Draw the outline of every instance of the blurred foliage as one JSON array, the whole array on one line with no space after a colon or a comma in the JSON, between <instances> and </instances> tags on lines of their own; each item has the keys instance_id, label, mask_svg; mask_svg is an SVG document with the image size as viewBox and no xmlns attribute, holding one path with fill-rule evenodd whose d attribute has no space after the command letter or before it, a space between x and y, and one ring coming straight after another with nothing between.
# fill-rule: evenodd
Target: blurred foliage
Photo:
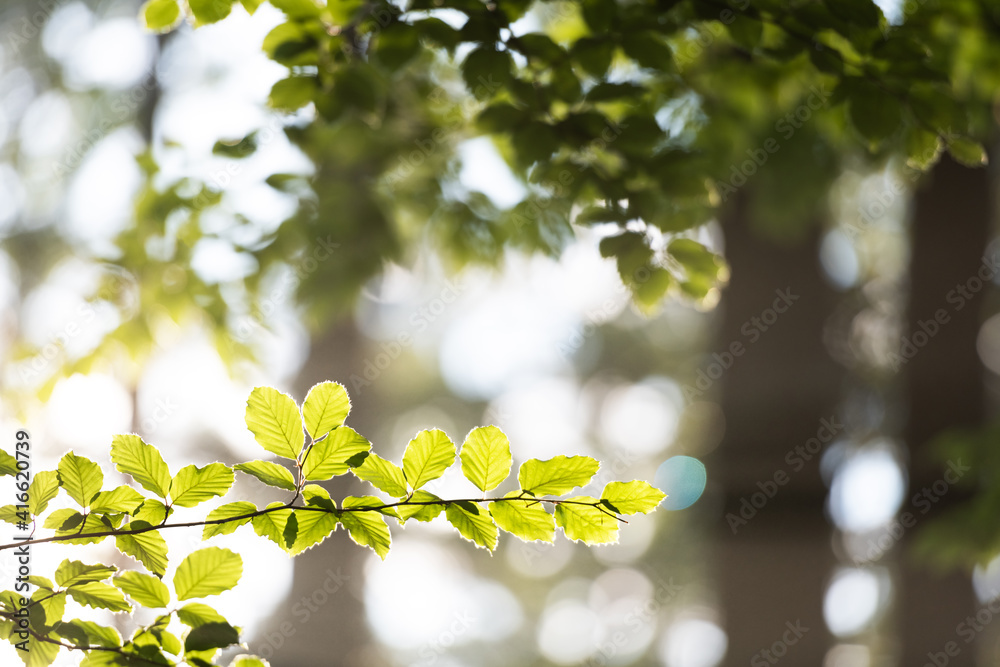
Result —
<instances>
[{"instance_id":1,"label":"blurred foliage","mask_svg":"<svg viewBox=\"0 0 1000 667\"><path fill-rule=\"evenodd\" d=\"M574 0L411 0L403 6L384 0L270 0L286 17L261 43L268 58L288 69L268 97L288 137L312 162L312 173L272 173L266 183L298 200L295 214L268 230L228 211L228 225L216 222L227 193L223 183L166 179L158 164L184 148L154 141L139 159L144 177L131 224L114 240L115 252L91 256L104 277L91 293L92 301L126 313L97 346L73 358L60 349L54 364L41 349L23 343L14 349L13 383L44 398L60 377L124 357L140 363L165 325L200 322L229 362L254 354L241 327L266 325L283 274L312 325L319 326L346 312L361 290L390 261L409 265L428 244L454 269L470 263L498 265L509 249L558 255L574 235L574 226L599 226L602 255L614 261L640 310L652 312L671 296L711 302L728 275L724 260L703 244L702 226L738 197L748 199L752 222L761 233L794 241L823 217L827 190L845 163L902 157L913 168L928 170L944 150L966 165L985 164L984 143L994 139L994 107L1000 74L1000 5L991 0L927 0L905 4L892 24L870 0ZM509 209L461 185L459 144L479 136L490 137L527 194ZM83 254L53 226L16 228L5 241L26 293L68 256ZM139 12L148 29L163 32L222 21L233 11L255 12L260 0L149 0ZM253 268L243 278L219 284L192 268L193 249L206 240L226 245ZM221 137L212 153L236 164L251 158L268 137L262 129L245 137ZM49 61L40 56L39 78L60 79Z\"/></svg>"},{"instance_id":2,"label":"blurred foliage","mask_svg":"<svg viewBox=\"0 0 1000 667\"><path fill-rule=\"evenodd\" d=\"M713 303L728 274L724 261L702 245L699 228L746 186L753 222L764 233L794 240L822 215L825 194L844 160L865 156L878 162L898 154L924 170L945 150L967 165L986 162L981 144L992 135L995 8L990 2L928 2L907 5L903 23L891 25L870 0L812 2L658 0L654 2L413 0L403 8L385 0L322 3L311 0L272 0L287 18L262 40L266 55L289 70L270 92L270 105L290 119L283 131L315 165L312 175L273 173L266 183L299 199L298 211L275 229L264 230L237 215L223 229L204 220L227 194L218 183L164 182L155 161L182 147L155 145L141 158L146 181L136 204L135 223L118 237L115 266L134 275L141 287L141 312L109 335L139 359L155 335L157 317L204 322L230 361L251 355L239 322L264 322L278 271L292 267L297 301L315 327L346 311L364 285L390 261L406 264L429 242L453 269L471 262L496 266L508 248L557 255L574 236L573 225L601 226L601 254L614 260L639 309L654 312L669 294ZM527 194L507 210L460 183L458 144L481 134L491 137ZM188 21L196 26L224 20L237 5L252 14L260 2L150 0L139 12L148 29L168 32ZM210 284L191 268L191 249L206 238L226 245L254 267L237 285ZM239 163L267 139L260 132L217 142L213 154ZM106 357L104 344L83 358L59 366L58 376ZM38 349L19 349L21 360L38 356ZM40 387L43 397L58 377L52 376Z\"/></svg>"},{"instance_id":3,"label":"blurred foliage","mask_svg":"<svg viewBox=\"0 0 1000 667\"><path fill-rule=\"evenodd\" d=\"M1000 476L1000 449L995 445L1000 439L1000 425L995 424L981 429L955 430L942 434L931 445L938 459L945 464L941 480L935 482L938 488L931 488L928 497L936 503L945 498L945 494L957 494L961 501L947 498L949 507L938 511L919 528L914 551L923 560L941 569L984 567L1000 553L1000 538L996 518L1000 512L1000 486L996 483Z\"/></svg>"}]
</instances>

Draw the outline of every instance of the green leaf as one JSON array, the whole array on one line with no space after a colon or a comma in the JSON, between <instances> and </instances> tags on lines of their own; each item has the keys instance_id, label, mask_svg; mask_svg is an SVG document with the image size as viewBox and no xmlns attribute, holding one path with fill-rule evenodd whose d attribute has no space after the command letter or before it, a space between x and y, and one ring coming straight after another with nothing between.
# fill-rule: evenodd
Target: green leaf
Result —
<instances>
[{"instance_id":1,"label":"green leaf","mask_svg":"<svg viewBox=\"0 0 1000 667\"><path fill-rule=\"evenodd\" d=\"M377 60L390 71L396 71L417 55L420 50L419 31L413 26L400 22L389 25L384 28L375 36L374 53Z\"/></svg>"},{"instance_id":2,"label":"green leaf","mask_svg":"<svg viewBox=\"0 0 1000 667\"><path fill-rule=\"evenodd\" d=\"M907 157L906 164L912 168L920 170L925 170L936 162L941 152L941 142L937 134L912 125L908 130L905 144Z\"/></svg>"},{"instance_id":3,"label":"green leaf","mask_svg":"<svg viewBox=\"0 0 1000 667\"><path fill-rule=\"evenodd\" d=\"M59 645L38 641L29 641L27 651L17 651L17 655L22 661L26 667L47 667L53 663L58 655L61 647Z\"/></svg>"},{"instance_id":4,"label":"green leaf","mask_svg":"<svg viewBox=\"0 0 1000 667\"><path fill-rule=\"evenodd\" d=\"M408 492L406 481L403 470L391 462L373 453L363 453L364 459L361 463L352 467L350 471L362 480L367 481L381 491L397 498L405 497Z\"/></svg>"},{"instance_id":5,"label":"green leaf","mask_svg":"<svg viewBox=\"0 0 1000 667\"><path fill-rule=\"evenodd\" d=\"M619 521L597 507L598 500L588 496L577 496L557 505L555 511L555 519L557 524L564 529L567 538L576 541L581 541L589 545L616 543L618 539Z\"/></svg>"},{"instance_id":6,"label":"green leaf","mask_svg":"<svg viewBox=\"0 0 1000 667\"><path fill-rule=\"evenodd\" d=\"M609 32L612 27L616 16L619 10L616 0L582 0L581 5L582 12L584 19L594 34L603 34Z\"/></svg>"},{"instance_id":7,"label":"green leaf","mask_svg":"<svg viewBox=\"0 0 1000 667\"><path fill-rule=\"evenodd\" d=\"M294 541L287 550L290 555L297 555L320 543L336 530L338 523L338 517L332 513L308 510L294 510L294 519L297 530Z\"/></svg>"},{"instance_id":8,"label":"green leaf","mask_svg":"<svg viewBox=\"0 0 1000 667\"><path fill-rule=\"evenodd\" d=\"M69 640L76 646L96 646L114 648L122 646L121 636L115 628L102 626L94 622L77 619L56 623L54 630L58 636Z\"/></svg>"},{"instance_id":9,"label":"green leaf","mask_svg":"<svg viewBox=\"0 0 1000 667\"><path fill-rule=\"evenodd\" d=\"M670 49L659 37L654 31L643 31L631 34L622 43L622 48L629 57L643 67L660 71L668 71L672 64L672 57Z\"/></svg>"},{"instance_id":10,"label":"green leaf","mask_svg":"<svg viewBox=\"0 0 1000 667\"><path fill-rule=\"evenodd\" d=\"M158 531L149 531L133 535L117 535L115 539L118 550L125 554L134 558L154 574L161 576L165 574L168 562L167 557L167 544ZM133 526L138 522L134 521L128 526Z\"/></svg>"},{"instance_id":11,"label":"green leaf","mask_svg":"<svg viewBox=\"0 0 1000 667\"><path fill-rule=\"evenodd\" d=\"M475 503L465 502L457 502L448 505L446 509L446 518L459 532L465 538L473 542L479 547L483 547L492 552L496 547L498 535L498 530L492 518L488 512Z\"/></svg>"},{"instance_id":12,"label":"green leaf","mask_svg":"<svg viewBox=\"0 0 1000 667\"><path fill-rule=\"evenodd\" d=\"M114 585L140 605L152 608L164 608L170 603L170 594L168 588L159 578L149 575L134 571L126 571L115 577L113 581Z\"/></svg>"},{"instance_id":13,"label":"green leaf","mask_svg":"<svg viewBox=\"0 0 1000 667\"><path fill-rule=\"evenodd\" d=\"M58 465L57 471L60 484L67 492L70 497L83 507L88 507L96 494L100 491L103 484L103 473L98 464L84 457L78 456L71 450L63 456Z\"/></svg>"},{"instance_id":14,"label":"green leaf","mask_svg":"<svg viewBox=\"0 0 1000 667\"><path fill-rule=\"evenodd\" d=\"M601 498L605 505L609 505L616 513L628 515L639 513L647 514L655 509L666 496L663 492L644 481L637 480L628 482L610 482L604 488Z\"/></svg>"},{"instance_id":15,"label":"green leaf","mask_svg":"<svg viewBox=\"0 0 1000 667\"><path fill-rule=\"evenodd\" d=\"M508 477L512 463L509 441L505 434L496 426L487 426L474 429L468 434L461 450L462 471L466 478L484 492L494 489Z\"/></svg>"},{"instance_id":16,"label":"green leaf","mask_svg":"<svg viewBox=\"0 0 1000 667\"><path fill-rule=\"evenodd\" d=\"M412 489L419 489L427 483L440 477L454 462L456 454L456 446L443 430L435 429L420 431L408 444L402 459L404 474Z\"/></svg>"},{"instance_id":17,"label":"green leaf","mask_svg":"<svg viewBox=\"0 0 1000 667\"><path fill-rule=\"evenodd\" d=\"M228 623L228 621L210 606L203 603L189 603L177 610L178 619L184 624L192 628L199 627L206 624L217 623Z\"/></svg>"},{"instance_id":18,"label":"green leaf","mask_svg":"<svg viewBox=\"0 0 1000 667\"><path fill-rule=\"evenodd\" d=\"M611 41L597 37L585 37L576 41L573 45L571 51L572 56L589 75L599 78L604 77L611 64L614 53L614 46Z\"/></svg>"},{"instance_id":19,"label":"green leaf","mask_svg":"<svg viewBox=\"0 0 1000 667\"><path fill-rule=\"evenodd\" d=\"M230 667L269 667L269 663L255 655L241 655L243 656L238 656L230 663Z\"/></svg>"},{"instance_id":20,"label":"green leaf","mask_svg":"<svg viewBox=\"0 0 1000 667\"><path fill-rule=\"evenodd\" d=\"M115 513L134 513L146 500L140 493L130 486L120 486L112 490L99 492L93 499L90 504L91 511L98 514Z\"/></svg>"},{"instance_id":21,"label":"green leaf","mask_svg":"<svg viewBox=\"0 0 1000 667\"><path fill-rule=\"evenodd\" d=\"M252 514L258 510L253 503L246 501L238 501L225 504L211 511L206 517L206 521L213 521L225 519L232 519L223 523L204 525L202 539L205 540L216 535L232 534L239 527L251 521L246 515ZM238 520L234 517L243 517Z\"/></svg>"},{"instance_id":22,"label":"green leaf","mask_svg":"<svg viewBox=\"0 0 1000 667\"><path fill-rule=\"evenodd\" d=\"M233 0L188 0L188 4L197 21L198 24L209 24L217 22L227 17L232 9Z\"/></svg>"},{"instance_id":23,"label":"green leaf","mask_svg":"<svg viewBox=\"0 0 1000 667\"><path fill-rule=\"evenodd\" d=\"M57 530L68 531L79 527L84 521L84 515L78 511L70 509L61 509L54 511L47 516L43 525L44 528ZM10 521L5 516L4 520L14 524L18 519ZM14 511L14 506L4 506L3 510L10 508Z\"/></svg>"},{"instance_id":24,"label":"green leaf","mask_svg":"<svg viewBox=\"0 0 1000 667\"><path fill-rule=\"evenodd\" d=\"M29 497L28 502L28 510L33 516L37 516L43 513L47 507L49 502L58 494L59 488L58 473L55 471L43 471L34 475L34 478L31 483L28 490Z\"/></svg>"},{"instance_id":25,"label":"green leaf","mask_svg":"<svg viewBox=\"0 0 1000 667\"><path fill-rule=\"evenodd\" d=\"M333 511L337 509L335 502L332 500L327 490L320 486L315 484L306 484L302 491L302 495L307 505L321 507Z\"/></svg>"},{"instance_id":26,"label":"green leaf","mask_svg":"<svg viewBox=\"0 0 1000 667\"><path fill-rule=\"evenodd\" d=\"M291 397L270 387L256 387L248 398L245 421L249 429L263 448L279 456L295 460L299 456L304 444L304 436L301 419L298 408Z\"/></svg>"},{"instance_id":27,"label":"green leaf","mask_svg":"<svg viewBox=\"0 0 1000 667\"><path fill-rule=\"evenodd\" d=\"M358 545L371 547L383 561L389 552L391 541L389 529L382 515L374 511L341 511L339 514L340 520L349 532L350 536ZM359 498L349 497L344 499L342 505L344 509L355 507L372 507L371 499L363 497Z\"/></svg>"},{"instance_id":28,"label":"green leaf","mask_svg":"<svg viewBox=\"0 0 1000 667\"><path fill-rule=\"evenodd\" d=\"M257 460L236 465L234 469L253 476L268 485L292 491L296 488L294 479L290 471L277 463Z\"/></svg>"},{"instance_id":29,"label":"green leaf","mask_svg":"<svg viewBox=\"0 0 1000 667\"><path fill-rule=\"evenodd\" d=\"M247 14L253 15L255 12L263 2L265 0L239 0L245 9L249 13Z\"/></svg>"},{"instance_id":30,"label":"green leaf","mask_svg":"<svg viewBox=\"0 0 1000 667\"><path fill-rule=\"evenodd\" d=\"M289 67L298 66L314 65L318 64L318 43L315 36L306 31L299 23L290 21L277 26L266 35L261 46L270 59Z\"/></svg>"},{"instance_id":31,"label":"green leaf","mask_svg":"<svg viewBox=\"0 0 1000 667\"><path fill-rule=\"evenodd\" d=\"M902 126L902 107L896 97L874 85L865 83L857 85L852 92L850 99L850 119L856 129L875 148Z\"/></svg>"},{"instance_id":32,"label":"green leaf","mask_svg":"<svg viewBox=\"0 0 1000 667\"><path fill-rule=\"evenodd\" d=\"M156 499L144 499L142 504L133 514L133 521L142 521L152 525L163 523L173 512L173 508L169 508L162 502Z\"/></svg>"},{"instance_id":33,"label":"green leaf","mask_svg":"<svg viewBox=\"0 0 1000 667\"><path fill-rule=\"evenodd\" d=\"M228 492L234 482L234 474L232 469L221 463L215 462L198 469L194 464L183 467L175 476L171 483L170 493L173 505L184 507L193 507L216 496L223 496Z\"/></svg>"},{"instance_id":34,"label":"green leaf","mask_svg":"<svg viewBox=\"0 0 1000 667\"><path fill-rule=\"evenodd\" d=\"M298 110L313 101L318 91L318 79L313 76L293 76L278 81L273 85L268 98L268 102L271 107L278 110L289 112Z\"/></svg>"},{"instance_id":35,"label":"green leaf","mask_svg":"<svg viewBox=\"0 0 1000 667\"><path fill-rule=\"evenodd\" d=\"M555 531L554 516L545 510L543 504L535 500L510 500L490 503L489 508L493 519L500 528L527 542L536 541L553 542ZM506 497L514 497L518 492L510 492Z\"/></svg>"},{"instance_id":36,"label":"green leaf","mask_svg":"<svg viewBox=\"0 0 1000 667\"><path fill-rule=\"evenodd\" d=\"M243 571L242 557L228 549L216 547L208 547L192 553L185 558L178 567L173 580L175 590L180 601L214 595L230 590L238 583Z\"/></svg>"},{"instance_id":37,"label":"green leaf","mask_svg":"<svg viewBox=\"0 0 1000 667\"><path fill-rule=\"evenodd\" d=\"M369 441L349 427L342 426L331 431L325 439L312 445L304 458L302 469L305 479L311 481L322 481L347 472L351 468L347 461L356 455L369 451L372 446Z\"/></svg>"},{"instance_id":38,"label":"green leaf","mask_svg":"<svg viewBox=\"0 0 1000 667\"><path fill-rule=\"evenodd\" d=\"M254 154L258 147L257 140L257 132L252 132L236 142L234 141L219 140L213 145L212 154L218 156L233 159L243 159Z\"/></svg>"},{"instance_id":39,"label":"green leaf","mask_svg":"<svg viewBox=\"0 0 1000 667\"><path fill-rule=\"evenodd\" d=\"M80 604L100 609L108 609L114 612L132 611L132 607L125 599L123 593L113 586L100 582L92 581L71 587L67 591L68 595Z\"/></svg>"},{"instance_id":40,"label":"green leaf","mask_svg":"<svg viewBox=\"0 0 1000 667\"><path fill-rule=\"evenodd\" d=\"M15 476L18 471L17 462L15 457L4 450L0 450L0 476Z\"/></svg>"},{"instance_id":41,"label":"green leaf","mask_svg":"<svg viewBox=\"0 0 1000 667\"><path fill-rule=\"evenodd\" d=\"M184 647L185 653L214 650L228 647L239 643L239 631L227 623L208 623L193 629L186 637Z\"/></svg>"},{"instance_id":42,"label":"green leaf","mask_svg":"<svg viewBox=\"0 0 1000 667\"><path fill-rule=\"evenodd\" d=\"M179 23L182 15L177 0L150 0L141 8L140 13L147 29L158 32L165 32L170 30Z\"/></svg>"},{"instance_id":43,"label":"green leaf","mask_svg":"<svg viewBox=\"0 0 1000 667\"><path fill-rule=\"evenodd\" d=\"M0 521L15 525L21 521L26 515L28 520L30 520L30 514L25 510L19 510L13 505L7 505L3 506L0 506ZM79 513L72 510L68 510L68 511L78 515ZM18 512L23 512L22 517L18 517ZM51 528L52 526L45 525L46 528ZM46 524L48 524L48 517L46 520Z\"/></svg>"},{"instance_id":44,"label":"green leaf","mask_svg":"<svg viewBox=\"0 0 1000 667\"><path fill-rule=\"evenodd\" d=\"M403 504L395 508L401 521L405 521L412 518L422 522L429 522L435 518L443 511L445 507L444 503L435 502L441 500L438 496L422 490L413 493L408 502L411 503L432 503L430 504Z\"/></svg>"},{"instance_id":45,"label":"green leaf","mask_svg":"<svg viewBox=\"0 0 1000 667\"><path fill-rule=\"evenodd\" d=\"M548 460L529 459L520 466L518 478L521 489L535 496L550 495L562 495L577 487L582 487L588 484L599 469L600 463L591 457L583 456L575 456L569 457L560 455Z\"/></svg>"},{"instance_id":46,"label":"green leaf","mask_svg":"<svg viewBox=\"0 0 1000 667\"><path fill-rule=\"evenodd\" d=\"M156 448L146 443L136 434L114 436L110 453L112 460L120 472L131 475L136 482L149 491L165 499L169 491L171 480L171 476L167 465Z\"/></svg>"},{"instance_id":47,"label":"green leaf","mask_svg":"<svg viewBox=\"0 0 1000 667\"><path fill-rule=\"evenodd\" d=\"M256 516L252 520L252 524L257 535L265 537L273 541L285 551L295 542L297 525L294 521L290 521L292 514L292 510L286 508L272 511ZM266 509L284 507L284 503L277 502L269 504Z\"/></svg>"},{"instance_id":48,"label":"green leaf","mask_svg":"<svg viewBox=\"0 0 1000 667\"><path fill-rule=\"evenodd\" d=\"M988 161L986 152L982 145L977 142L960 137L948 138L947 145L948 151L953 158L960 163L968 167L980 167L987 164Z\"/></svg>"},{"instance_id":49,"label":"green leaf","mask_svg":"<svg viewBox=\"0 0 1000 667\"><path fill-rule=\"evenodd\" d=\"M66 598L66 592L52 593L51 589L40 588L30 596L32 603L32 612L30 622L33 627L39 629L53 626L62 619L65 612Z\"/></svg>"},{"instance_id":50,"label":"green leaf","mask_svg":"<svg viewBox=\"0 0 1000 667\"><path fill-rule=\"evenodd\" d=\"M286 14L289 18L299 20L316 19L321 16L322 6L312 0L271 0L272 5Z\"/></svg>"},{"instance_id":51,"label":"green leaf","mask_svg":"<svg viewBox=\"0 0 1000 667\"><path fill-rule=\"evenodd\" d=\"M341 384L327 381L314 385L307 395L302 408L302 413L307 431L313 439L317 440L336 428L342 426L351 409L351 404L345 388Z\"/></svg>"},{"instance_id":52,"label":"green leaf","mask_svg":"<svg viewBox=\"0 0 1000 667\"><path fill-rule=\"evenodd\" d=\"M497 51L492 48L484 46L474 50L467 55L461 66L463 78L470 92L481 99L490 97L501 89L512 77L513 62L509 53Z\"/></svg>"},{"instance_id":53,"label":"green leaf","mask_svg":"<svg viewBox=\"0 0 1000 667\"><path fill-rule=\"evenodd\" d=\"M878 6L871 0L825 0L825 4L836 17L849 22L863 27L874 28L879 26L882 13Z\"/></svg>"},{"instance_id":54,"label":"green leaf","mask_svg":"<svg viewBox=\"0 0 1000 667\"><path fill-rule=\"evenodd\" d=\"M108 578L118 571L117 567L100 564L92 565L85 564L80 561L71 561L66 559L57 568L55 574L55 580L58 585L65 588L89 582L100 581Z\"/></svg>"}]
</instances>

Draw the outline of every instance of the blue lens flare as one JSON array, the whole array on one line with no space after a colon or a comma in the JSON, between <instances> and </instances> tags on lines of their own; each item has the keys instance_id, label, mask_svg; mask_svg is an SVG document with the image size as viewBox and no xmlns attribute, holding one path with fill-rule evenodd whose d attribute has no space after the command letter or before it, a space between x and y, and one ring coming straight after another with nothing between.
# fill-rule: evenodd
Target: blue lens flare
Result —
<instances>
[{"instance_id":1,"label":"blue lens flare","mask_svg":"<svg viewBox=\"0 0 1000 667\"><path fill-rule=\"evenodd\" d=\"M688 456L674 456L662 463L659 467L654 477L654 485L668 495L660 507L667 510L680 510L690 507L700 498L706 488L707 478L707 472L703 463L696 459Z\"/></svg>"}]
</instances>

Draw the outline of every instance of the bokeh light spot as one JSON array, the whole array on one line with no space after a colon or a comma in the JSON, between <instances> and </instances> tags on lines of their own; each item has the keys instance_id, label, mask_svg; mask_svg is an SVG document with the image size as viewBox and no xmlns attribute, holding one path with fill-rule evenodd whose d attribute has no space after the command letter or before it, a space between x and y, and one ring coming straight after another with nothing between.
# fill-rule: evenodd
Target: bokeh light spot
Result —
<instances>
[{"instance_id":1,"label":"bokeh light spot","mask_svg":"<svg viewBox=\"0 0 1000 667\"><path fill-rule=\"evenodd\" d=\"M707 472L703 463L693 457L685 456L674 456L667 460L659 466L654 478L654 485L668 495L660 507L669 510L680 510L691 506L700 498L706 486L707 480Z\"/></svg>"}]
</instances>

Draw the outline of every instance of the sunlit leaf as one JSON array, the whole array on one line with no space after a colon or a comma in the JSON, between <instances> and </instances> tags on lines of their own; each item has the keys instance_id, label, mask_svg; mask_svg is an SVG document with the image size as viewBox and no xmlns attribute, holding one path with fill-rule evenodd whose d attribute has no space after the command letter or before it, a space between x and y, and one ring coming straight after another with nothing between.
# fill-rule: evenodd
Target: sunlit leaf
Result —
<instances>
[{"instance_id":1,"label":"sunlit leaf","mask_svg":"<svg viewBox=\"0 0 1000 667\"><path fill-rule=\"evenodd\" d=\"M602 501L618 513L628 515L638 513L646 514L654 510L667 495L644 481L636 480L628 482L611 482L606 485L602 493Z\"/></svg>"},{"instance_id":2,"label":"sunlit leaf","mask_svg":"<svg viewBox=\"0 0 1000 667\"><path fill-rule=\"evenodd\" d=\"M454 463L456 452L456 446L443 430L436 429L420 431L408 444L402 459L403 469L406 479L413 489L419 489L428 482L438 478Z\"/></svg>"},{"instance_id":3,"label":"sunlit leaf","mask_svg":"<svg viewBox=\"0 0 1000 667\"><path fill-rule=\"evenodd\" d=\"M215 595L231 589L238 583L243 571L242 557L227 549L216 547L208 547L189 554L177 568L173 581L178 600L185 600Z\"/></svg>"},{"instance_id":4,"label":"sunlit leaf","mask_svg":"<svg viewBox=\"0 0 1000 667\"><path fill-rule=\"evenodd\" d=\"M389 552L391 541L389 529L382 515L374 511L342 511L351 508L372 506L370 499L349 497L344 499L339 519L348 530L351 537L357 544L370 547L384 560Z\"/></svg>"},{"instance_id":5,"label":"sunlit leaf","mask_svg":"<svg viewBox=\"0 0 1000 667\"><path fill-rule=\"evenodd\" d=\"M393 463L373 453L366 453L361 464L352 466L351 472L359 478L370 483L378 489L391 496L399 498L407 495L408 490L403 470Z\"/></svg>"},{"instance_id":6,"label":"sunlit leaf","mask_svg":"<svg viewBox=\"0 0 1000 667\"><path fill-rule=\"evenodd\" d=\"M43 513L51 500L57 496L59 489L58 475L56 471L43 471L35 474L28 490L29 498L27 503L29 512L33 515L37 516Z\"/></svg>"},{"instance_id":7,"label":"sunlit leaf","mask_svg":"<svg viewBox=\"0 0 1000 667\"><path fill-rule=\"evenodd\" d=\"M251 517L246 516L258 511L253 503L246 501L237 501L220 506L212 511L206 516L206 521L214 521L226 519L224 523L207 524L204 528L202 538L204 540L217 535L231 534L239 527L251 521Z\"/></svg>"},{"instance_id":8,"label":"sunlit leaf","mask_svg":"<svg viewBox=\"0 0 1000 667\"><path fill-rule=\"evenodd\" d=\"M245 419L247 426L257 441L264 449L284 458L297 459L304 444L304 434L299 409L291 397L270 387L256 387L248 398Z\"/></svg>"},{"instance_id":9,"label":"sunlit leaf","mask_svg":"<svg viewBox=\"0 0 1000 667\"><path fill-rule=\"evenodd\" d=\"M133 513L146 499L132 487L123 485L108 491L102 491L96 495L91 502L90 508L93 513Z\"/></svg>"},{"instance_id":10,"label":"sunlit leaf","mask_svg":"<svg viewBox=\"0 0 1000 667\"><path fill-rule=\"evenodd\" d=\"M55 574L55 580L58 585L65 588L89 582L101 581L110 577L118 571L117 567L100 564L89 565L79 561L65 559L57 568Z\"/></svg>"},{"instance_id":11,"label":"sunlit leaf","mask_svg":"<svg viewBox=\"0 0 1000 667\"><path fill-rule=\"evenodd\" d=\"M567 538L576 541L581 541L589 545L616 543L618 539L619 521L614 517L598 508L598 500L588 496L580 496L571 498L556 505L555 514L556 523L563 528Z\"/></svg>"},{"instance_id":12,"label":"sunlit leaf","mask_svg":"<svg viewBox=\"0 0 1000 667\"><path fill-rule=\"evenodd\" d=\"M68 589L67 593L78 603L95 608L110 610L114 612L131 611L132 607L126 600L122 592L113 586L104 583L91 581L86 583L76 585Z\"/></svg>"},{"instance_id":13,"label":"sunlit leaf","mask_svg":"<svg viewBox=\"0 0 1000 667\"><path fill-rule=\"evenodd\" d=\"M421 490L414 492L406 504L401 505L396 508L397 513L402 522L411 518L423 522L428 522L434 519L444 510L445 506L436 495Z\"/></svg>"},{"instance_id":14,"label":"sunlit leaf","mask_svg":"<svg viewBox=\"0 0 1000 667\"><path fill-rule=\"evenodd\" d=\"M484 492L494 489L508 477L512 463L510 445L506 435L497 426L487 426L474 429L467 436L460 453L463 473L471 482Z\"/></svg>"},{"instance_id":15,"label":"sunlit leaf","mask_svg":"<svg viewBox=\"0 0 1000 667\"><path fill-rule=\"evenodd\" d=\"M370 442L351 428L344 426L332 430L325 439L314 444L305 455L302 469L305 479L311 481L322 481L347 472L350 468L348 460L357 455L369 451L371 447Z\"/></svg>"},{"instance_id":16,"label":"sunlit leaf","mask_svg":"<svg viewBox=\"0 0 1000 667\"><path fill-rule=\"evenodd\" d=\"M545 509L541 502L530 500L524 500L496 501L489 504L489 510L498 527L525 541L536 541L553 542L555 530L554 516ZM511 492L507 497L513 497L518 492Z\"/></svg>"},{"instance_id":17,"label":"sunlit leaf","mask_svg":"<svg viewBox=\"0 0 1000 667\"><path fill-rule=\"evenodd\" d=\"M120 472L131 475L135 481L144 488L162 498L166 498L170 488L171 476L167 465L156 448L142 441L140 437L134 434L114 436L111 449L111 458Z\"/></svg>"},{"instance_id":18,"label":"sunlit leaf","mask_svg":"<svg viewBox=\"0 0 1000 667\"><path fill-rule=\"evenodd\" d=\"M120 574L113 579L114 585L140 605L147 607L158 608L166 607L170 601L170 594L168 588L159 578L134 571L128 571Z\"/></svg>"},{"instance_id":19,"label":"sunlit leaf","mask_svg":"<svg viewBox=\"0 0 1000 667\"><path fill-rule=\"evenodd\" d=\"M351 409L351 404L345 388L341 384L327 381L314 385L307 395L302 408L302 413L306 429L314 440L321 438L335 428L342 426Z\"/></svg>"},{"instance_id":20,"label":"sunlit leaf","mask_svg":"<svg viewBox=\"0 0 1000 667\"><path fill-rule=\"evenodd\" d=\"M193 507L216 496L223 496L228 492L234 481L234 474L232 469L221 463L215 462L199 468L192 464L180 469L172 480L170 490L171 504L183 507Z\"/></svg>"},{"instance_id":21,"label":"sunlit leaf","mask_svg":"<svg viewBox=\"0 0 1000 667\"><path fill-rule=\"evenodd\" d=\"M496 547L498 535L498 530L488 511L473 503L464 502L449 504L446 509L447 520L456 528L463 537L473 542L479 547L483 547L492 552Z\"/></svg>"},{"instance_id":22,"label":"sunlit leaf","mask_svg":"<svg viewBox=\"0 0 1000 667\"><path fill-rule=\"evenodd\" d=\"M119 535L115 537L117 548L123 553L134 558L154 574L161 576L165 574L168 562L167 557L167 544L158 531L149 531L132 535ZM135 526L137 522L133 522L128 526Z\"/></svg>"},{"instance_id":23,"label":"sunlit leaf","mask_svg":"<svg viewBox=\"0 0 1000 667\"><path fill-rule=\"evenodd\" d=\"M598 460L585 456L575 456L569 457L560 455L547 460L529 459L520 466L518 478L521 489L535 496L550 495L562 495L577 487L587 486L600 467Z\"/></svg>"}]
</instances>

